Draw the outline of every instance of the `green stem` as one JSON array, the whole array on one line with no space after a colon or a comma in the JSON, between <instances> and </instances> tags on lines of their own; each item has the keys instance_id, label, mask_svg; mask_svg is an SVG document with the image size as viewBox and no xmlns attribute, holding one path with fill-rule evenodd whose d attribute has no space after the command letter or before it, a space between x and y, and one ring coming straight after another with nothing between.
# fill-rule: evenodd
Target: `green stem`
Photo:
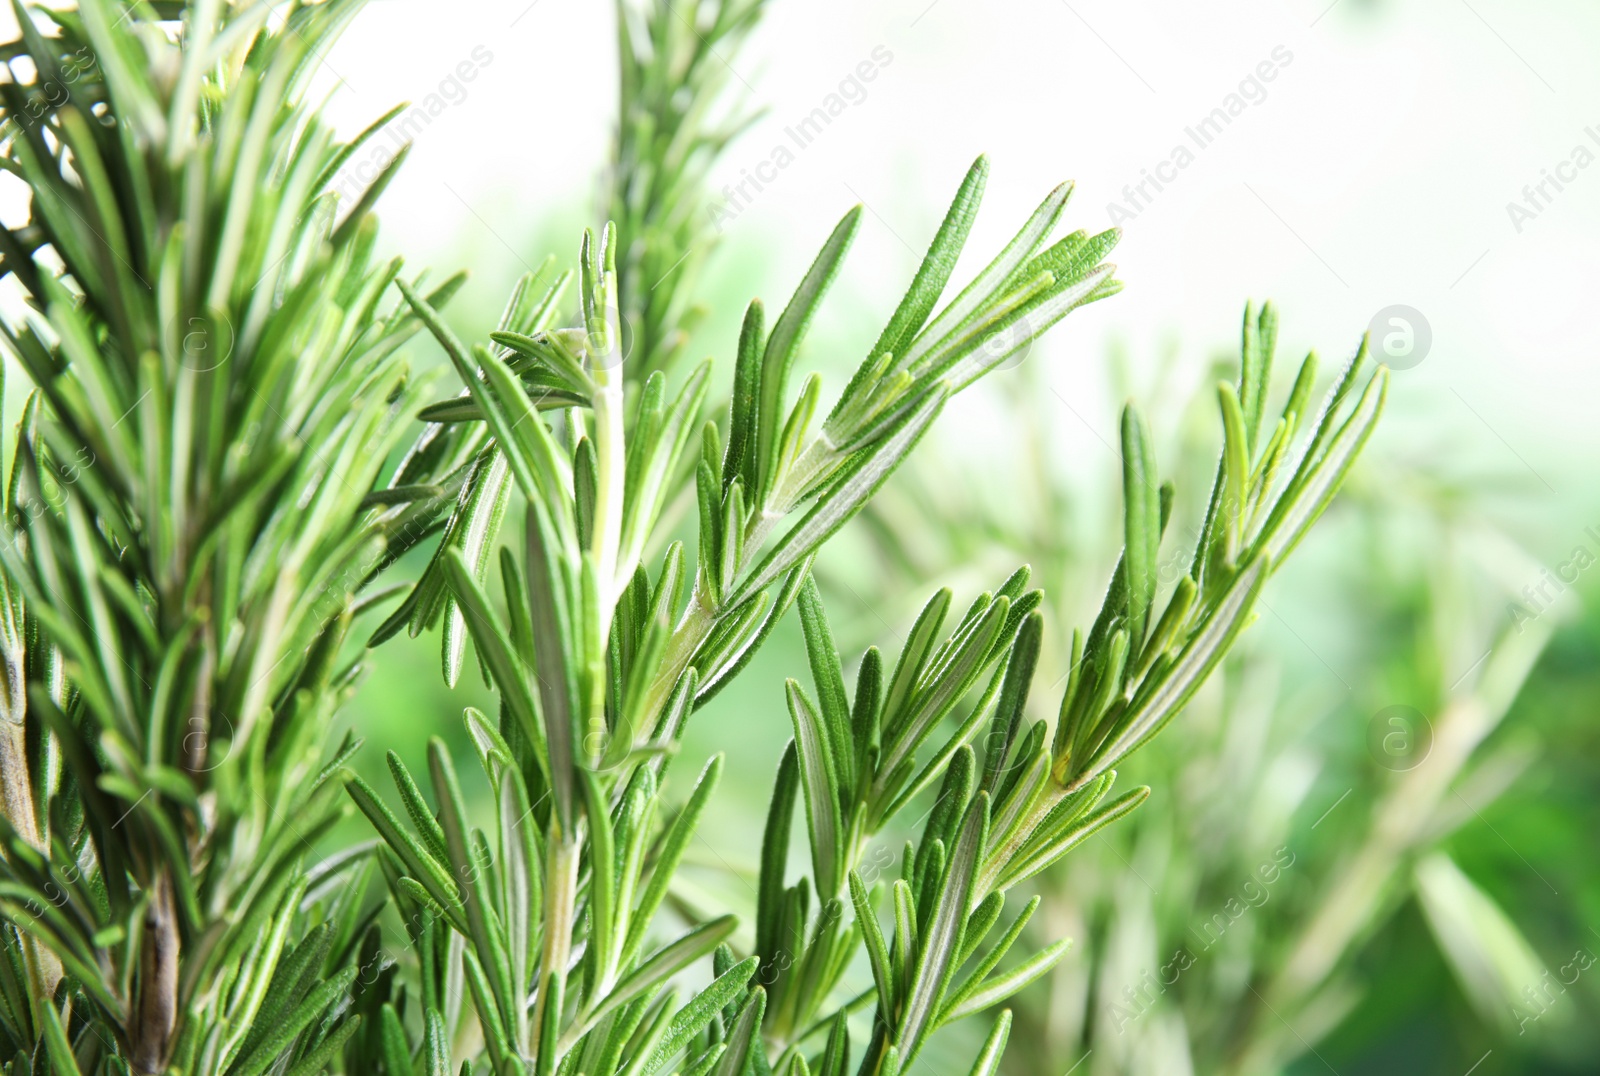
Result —
<instances>
[{"instance_id":1,"label":"green stem","mask_svg":"<svg viewBox=\"0 0 1600 1076\"><path fill-rule=\"evenodd\" d=\"M1034 791L1029 795L1026 808L1018 812L1016 818L991 845L982 863L973 896L974 906L990 894L1007 866L1058 803L1069 794L1046 773Z\"/></svg>"},{"instance_id":2,"label":"green stem","mask_svg":"<svg viewBox=\"0 0 1600 1076\"><path fill-rule=\"evenodd\" d=\"M635 745L642 747L654 737L656 725L680 678L688 668L695 653L710 634L717 620L717 613L705 603L702 593L697 586L682 618L668 641L657 672L648 691L642 711L641 727L635 730Z\"/></svg>"},{"instance_id":3,"label":"green stem","mask_svg":"<svg viewBox=\"0 0 1600 1076\"><path fill-rule=\"evenodd\" d=\"M163 868L149 888L139 971L135 1025L131 1030L132 1068L140 1076L158 1076L165 1068L178 1013L178 968L180 943L175 902L170 877Z\"/></svg>"},{"instance_id":4,"label":"green stem","mask_svg":"<svg viewBox=\"0 0 1600 1076\"><path fill-rule=\"evenodd\" d=\"M553 819L546 874L543 941L539 980L541 1008L553 975L564 982L571 955L581 843L577 834L556 832L559 823ZM542 1019L536 1023L533 1041L528 1046L526 1057L538 1057L541 1039L547 1035L559 1035L559 1027L544 1027Z\"/></svg>"},{"instance_id":5,"label":"green stem","mask_svg":"<svg viewBox=\"0 0 1600 1076\"><path fill-rule=\"evenodd\" d=\"M19 721L13 722L7 717L0 732L0 787L6 817L21 838L48 858L38 827L25 751L25 725ZM63 973L59 959L31 934L22 933L24 964L29 987L29 998L32 1005L50 1004ZM22 682L19 675L15 682Z\"/></svg>"},{"instance_id":6,"label":"green stem","mask_svg":"<svg viewBox=\"0 0 1600 1076\"><path fill-rule=\"evenodd\" d=\"M633 567L619 564L626 478L626 459L623 385L620 379L613 376L617 372L606 368L608 359L594 364L593 377L596 388L592 400L594 423L593 434L596 453L596 494L593 525L592 545L600 588L602 640L608 630L612 606L624 572L631 577ZM607 304L607 318L615 325L616 311L614 301Z\"/></svg>"}]
</instances>

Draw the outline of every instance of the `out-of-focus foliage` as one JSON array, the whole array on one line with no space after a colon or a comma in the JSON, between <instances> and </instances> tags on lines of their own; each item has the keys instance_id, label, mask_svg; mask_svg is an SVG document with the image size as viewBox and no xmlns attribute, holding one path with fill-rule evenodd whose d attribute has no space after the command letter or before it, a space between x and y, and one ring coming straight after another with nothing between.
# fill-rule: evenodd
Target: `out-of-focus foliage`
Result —
<instances>
[{"instance_id":1,"label":"out-of-focus foliage","mask_svg":"<svg viewBox=\"0 0 1600 1076\"><path fill-rule=\"evenodd\" d=\"M707 0L690 4L642 4L617 0L619 103L613 158L606 180L605 218L614 222L625 245L617 256L619 314L630 376L640 381L655 371L666 370L681 353L706 310L696 291L700 268L716 249L718 237L705 210L706 176L723 150L756 116L742 113L728 81L736 76L731 63L769 0Z\"/></svg>"}]
</instances>

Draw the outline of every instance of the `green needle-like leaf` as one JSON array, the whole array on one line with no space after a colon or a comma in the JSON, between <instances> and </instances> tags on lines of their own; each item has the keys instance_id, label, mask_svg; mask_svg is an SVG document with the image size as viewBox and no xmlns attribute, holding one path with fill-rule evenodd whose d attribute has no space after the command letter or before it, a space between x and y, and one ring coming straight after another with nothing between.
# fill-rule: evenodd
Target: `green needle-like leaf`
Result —
<instances>
[{"instance_id":1,"label":"green needle-like leaf","mask_svg":"<svg viewBox=\"0 0 1600 1076\"><path fill-rule=\"evenodd\" d=\"M1070 940L1062 940L1037 953L1012 970L985 980L946 1010L942 1022L952 1022L984 1010L1008 998L1053 969L1071 946Z\"/></svg>"},{"instance_id":2,"label":"green needle-like leaf","mask_svg":"<svg viewBox=\"0 0 1600 1076\"><path fill-rule=\"evenodd\" d=\"M732 915L721 917L699 926L645 958L633 972L621 980L616 987L594 1010L591 1018L597 1018L664 982L697 960L707 955L732 934L738 923Z\"/></svg>"},{"instance_id":3,"label":"green needle-like leaf","mask_svg":"<svg viewBox=\"0 0 1600 1076\"><path fill-rule=\"evenodd\" d=\"M1143 645L1157 583L1157 565L1160 528L1158 481L1147 422L1130 404L1122 414L1122 441L1125 551L1124 562L1128 590L1129 634L1135 653Z\"/></svg>"},{"instance_id":4,"label":"green needle-like leaf","mask_svg":"<svg viewBox=\"0 0 1600 1076\"><path fill-rule=\"evenodd\" d=\"M1012 1019L1011 1010L1003 1010L997 1018L993 1027L968 1076L995 1076L999 1071L1001 1059L1007 1042Z\"/></svg>"},{"instance_id":5,"label":"green needle-like leaf","mask_svg":"<svg viewBox=\"0 0 1600 1076\"><path fill-rule=\"evenodd\" d=\"M752 991L728 1037L726 1051L722 1056L715 1071L716 1076L742 1076L752 1057L756 1057L757 1071L765 1071L763 1048L759 1032L766 1005L766 992L758 985Z\"/></svg>"},{"instance_id":6,"label":"green needle-like leaf","mask_svg":"<svg viewBox=\"0 0 1600 1076\"><path fill-rule=\"evenodd\" d=\"M795 740L806 803L813 858L817 873L819 897L830 898L839 892L842 882L837 873L842 853L842 823L838 793L839 783L829 731L797 683L791 679L787 683L787 698L795 733Z\"/></svg>"},{"instance_id":7,"label":"green needle-like leaf","mask_svg":"<svg viewBox=\"0 0 1600 1076\"><path fill-rule=\"evenodd\" d=\"M629 1076L637 1069L638 1076L653 1076L695 1037L699 1034L719 1011L743 994L756 968L756 958L748 958L725 972L674 1014L665 1035L654 1050L642 1064L636 1061L627 1071Z\"/></svg>"},{"instance_id":8,"label":"green needle-like leaf","mask_svg":"<svg viewBox=\"0 0 1600 1076\"><path fill-rule=\"evenodd\" d=\"M759 404L753 434L756 445L756 485L752 490L752 502L761 506L766 503L775 479L780 420L789 369L814 313L832 282L859 226L862 209L858 206L851 209L834 229L772 330L764 350L759 381Z\"/></svg>"}]
</instances>

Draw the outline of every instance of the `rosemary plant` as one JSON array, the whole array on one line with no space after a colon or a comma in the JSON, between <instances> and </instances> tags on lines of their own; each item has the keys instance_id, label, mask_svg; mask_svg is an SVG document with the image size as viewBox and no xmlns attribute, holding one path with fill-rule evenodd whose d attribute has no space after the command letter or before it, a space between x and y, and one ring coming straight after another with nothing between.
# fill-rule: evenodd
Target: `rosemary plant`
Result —
<instances>
[{"instance_id":1,"label":"rosemary plant","mask_svg":"<svg viewBox=\"0 0 1600 1076\"><path fill-rule=\"evenodd\" d=\"M705 56L748 32L761 4L708 0L691 11L620 9L623 101L610 203L624 225L585 234L575 273L547 266L518 283L496 328L469 348L438 313L461 279L431 287L373 259L372 207L394 166L347 208L330 183L366 135L342 146L299 97L317 58L357 3L84 3L74 12L18 11L0 164L28 188L29 222L0 231L0 258L27 306L2 332L32 386L4 494L0 871L0 1064L17 1073L308 1075L324 1072L555 1074L809 1072L909 1072L938 1028L996 1005L1061 959L1063 939L1002 970L1037 901L990 940L1008 893L1145 800L1147 787L1112 794L1118 765L1181 711L1250 618L1261 587L1331 500L1379 417L1386 375L1362 381L1359 352L1311 419L1315 359L1302 366L1278 420L1266 416L1276 318L1248 313L1240 378L1218 388L1224 446L1188 575L1162 594L1156 564L1175 491L1159 481L1146 422L1131 404L1122 418L1123 553L1095 623L1076 635L1055 727L1023 717L1043 638L1042 597L1021 569L947 629L949 592L927 605L892 671L869 649L850 697L811 566L819 548L865 506L956 395L1078 307L1113 294L1113 231L1053 237L1072 188L1059 186L964 289L945 297L982 197L988 162L971 166L900 303L840 394L826 409L817 372L794 384L804 339L860 224L859 207L840 220L776 320L751 302L735 348L724 421L703 421L713 367L678 370L693 294L644 283L705 228L684 219L704 169L731 132L704 123L721 78ZM791 607L799 609L815 690L785 689L794 740L780 761L763 854L753 948L724 914L667 930L676 872L716 789L718 758L677 798L670 769L689 717L738 675ZM441 628L445 680L455 683L471 649L499 697L498 713L464 716L494 813L477 826L448 750L428 750L429 799L398 757L389 757L401 812L345 767L357 744L320 742L360 670L342 651L358 616L405 592L367 642ZM927 794L937 796L892 885L864 868L869 842ZM443 347L461 392L432 402L397 350L421 326ZM308 864L344 807L343 788L380 838ZM426 541L429 559L414 586L369 592L381 572ZM803 800L810 861L792 882L786 856L797 800ZM1010 1022L1002 1012L972 1072L995 1072ZM668 506L693 502L694 547L672 540ZM840 997L841 973L859 956L872 970L869 992ZM403 956L382 946L387 913L403 920ZM686 970L711 957L710 984L682 993ZM499 541L514 500L523 521L515 548ZM863 1037L850 1014L875 1010Z\"/></svg>"},{"instance_id":2,"label":"rosemary plant","mask_svg":"<svg viewBox=\"0 0 1600 1076\"><path fill-rule=\"evenodd\" d=\"M609 375L624 392L636 392L654 373L666 371L680 355L705 309L692 299L699 270L718 242L705 214L697 213L708 169L746 121L714 119L715 102L727 96L729 60L762 14L764 0L696 0L692 3L636 5L618 0L616 7L620 80L620 113L602 206L626 240L615 253L616 340ZM457 486L459 509L446 523L444 537L420 585L374 634L372 643L383 642L404 627L414 637L441 624L445 681L454 686L461 671L467 637L465 618L444 577L443 556L448 547L461 550L483 581L513 485L505 458L490 448L479 424L463 427L456 420L481 416L465 390L461 398L436 404L421 414L479 452ZM552 329L574 274L558 270L553 256L522 285L497 330L525 336ZM577 401L565 384L529 373L537 409L559 409ZM672 521L691 498L680 497L663 502L664 521ZM684 420L695 425L705 404L703 397Z\"/></svg>"},{"instance_id":3,"label":"rosemary plant","mask_svg":"<svg viewBox=\"0 0 1600 1076\"><path fill-rule=\"evenodd\" d=\"M1452 863L1449 838L1514 782L1529 760L1517 743L1486 746L1551 633L1549 620L1518 631L1503 625L1504 609L1457 554L1478 547L1504 558L1507 540L1450 524L1420 528L1418 545L1432 563L1427 584L1399 578L1364 557L1362 579L1379 582L1357 598L1371 621L1392 616L1414 642L1373 656L1349 703L1337 708L1308 743L1306 723L1281 716L1306 711L1307 690L1280 684L1279 667L1261 656L1229 670L1227 687L1201 718L1144 759L1143 773L1175 791L1169 801L1141 816L1104 862L1132 861L1151 888L1088 871L1064 879L1050 898L1085 917L1084 929L1107 940L1088 960L1066 972L1055 993L1070 1009L1051 1059L1068 1065L1092 1052L1083 1069L1095 1073L1198 1071L1238 1074L1282 1070L1317 1050L1360 1001L1371 980L1362 964L1398 929L1401 914L1418 906L1487 1034L1509 1044L1519 1038L1517 1019L1540 1013L1522 992L1540 979L1541 967L1511 920ZM1422 709L1390 726L1385 704L1407 698ZM1027 1005L1018 1022L1043 1037L1043 1014ZM1395 529L1365 518L1362 529L1391 540ZM1380 737L1368 742L1373 711Z\"/></svg>"},{"instance_id":4,"label":"rosemary plant","mask_svg":"<svg viewBox=\"0 0 1600 1076\"><path fill-rule=\"evenodd\" d=\"M0 332L35 389L23 413L5 494L4 737L0 741L5 817L0 827L0 1059L10 1072L320 1073L356 1025L344 1017L360 908L344 880L361 859L304 864L342 807L340 766L354 742L327 753L321 736L352 680L339 648L361 606L355 595L382 565L425 535L427 515L447 502L374 493L380 471L424 397L396 350L419 324L406 307L379 312L400 265L373 262L372 198L341 207L325 187L350 153L299 99L315 57L357 7L341 0L296 9L272 22L269 4L124 5L88 0L70 13L15 7L23 38L5 49L3 168L27 186L29 221L0 231L0 255L27 308ZM396 479L409 487L449 470L454 438L447 433L405 465Z\"/></svg>"},{"instance_id":5,"label":"rosemary plant","mask_svg":"<svg viewBox=\"0 0 1600 1076\"><path fill-rule=\"evenodd\" d=\"M1320 542L1345 551L1330 579L1343 598L1318 610L1330 623L1389 625L1344 652L1339 683L1298 637L1287 643L1295 663L1257 646L1236 647L1184 719L1122 771L1156 790L1147 807L1079 853L1072 869L1040 877L1041 908L1015 944L1031 954L1063 936L1096 939L1015 1002L1013 1031L1031 1044L1026 1054L1006 1059L1004 1071L1101 1073L1276 1072L1323 1057L1337 1067L1350 1039L1411 1018L1396 1008L1392 966L1418 957L1396 943L1424 922L1475 1017L1457 1047L1463 1070L1487 1051L1583 1052L1570 1017L1518 924L1538 922L1526 903L1498 905L1467 873L1482 874L1458 834L1519 785L1537 753L1523 729L1489 740L1556 625L1556 610L1506 625L1504 584L1538 577L1538 562L1482 520L1470 495L1386 457L1343 499L1343 519ZM996 556L1032 548L1044 562L1033 581L1048 590L1047 619L1073 607L1076 565L1108 555L1090 527L1028 530L1035 521L1015 514L974 536L940 515L969 515L992 484L978 473L964 484L946 462L923 455L903 472L897 486L931 474L946 498L878 498L882 591L857 574L849 583L879 608L927 562L992 564ZM1178 488L1206 476L1212 426L1191 420L1209 409L1208 393L1193 401L1169 397L1162 427L1187 431L1173 453ZM1094 514L1067 510L1082 479L1025 457L1014 470L1025 485L998 494L1056 506L1061 519ZM1023 387L1008 411L1024 444L1043 444L1058 401ZM1205 505L1179 496L1168 529L1194 535ZM1036 676L1048 682L1067 677L1068 662L1044 647ZM1187 563L1173 550L1162 554L1160 577L1169 586ZM888 858L878 847L865 857L869 870Z\"/></svg>"},{"instance_id":6,"label":"rosemary plant","mask_svg":"<svg viewBox=\"0 0 1600 1076\"><path fill-rule=\"evenodd\" d=\"M811 1066L841 1072L849 1049L846 1015L857 1003L876 1005L861 1074L905 1072L937 1027L998 1003L1051 969L1067 949L1057 938L1006 971L996 970L1039 905L1035 896L985 950L1009 889L1047 869L1095 832L1135 809L1151 792L1140 786L1109 799L1118 763L1161 729L1204 682L1249 618L1263 582L1321 512L1375 423L1383 396L1383 371L1354 393L1364 348L1341 373L1315 422L1303 422L1317 362L1307 358L1270 437L1262 422L1276 327L1270 306L1247 321L1240 381L1219 386L1224 452L1190 568L1155 612L1157 553L1175 490L1158 482L1144 421L1130 405L1122 422L1124 547L1101 611L1089 634L1073 633L1071 670L1055 724L1023 719L1042 636L1041 592L1028 590L1025 568L971 605L947 638L936 645L951 598L944 590L921 613L889 677L874 648L861 661L854 700L846 696L837 653L812 587L802 592L801 607L816 694L815 701L791 681L787 694L796 737L778 773L761 873L758 949L772 1004L767 1035L782 1071L802 1071L807 1037L831 1027L828 1045ZM899 879L871 887L864 878L868 842L905 804L939 782L918 841L907 842ZM809 873L796 885L783 886L795 785L803 789L812 854ZM828 996L858 946L867 950L875 989L826 1015ZM975 1072L993 1071L1006 1037L1010 1014L1000 1016ZM846 925L841 903L846 879L854 923ZM987 721L980 759L971 743ZM1296 455L1291 448L1302 426L1310 431Z\"/></svg>"},{"instance_id":7,"label":"rosemary plant","mask_svg":"<svg viewBox=\"0 0 1600 1076\"><path fill-rule=\"evenodd\" d=\"M948 398L1007 357L986 342L1007 329L1018 348L1073 309L1115 291L1110 266L1100 263L1116 233L1049 240L1070 188L1053 191L1011 243L954 299L933 313L975 216L988 166L981 158L969 171L907 295L827 417L818 422L820 379L812 374L791 402L785 389L799 345L860 223L857 208L839 223L769 333L760 302L750 304L741 333L727 425L693 423L710 382L704 363L669 397L659 370L627 401L619 373L614 230L584 238L579 285L582 326L526 334L503 328L469 351L413 288L398 285L445 349L471 396L430 416L485 425L526 503L523 555L500 553L504 616L484 590L482 571L459 549L441 548L439 568L502 701L499 722L472 711L466 717L499 810L494 840L470 830L452 764L440 744L430 750L430 778L441 806L438 821L403 766L395 764L396 786L413 824L406 828L365 783L352 779L350 791L390 847L382 855L398 901L421 924L445 923L465 937L466 980L496 1069L653 1072L670 1061L725 1007L736 1007L726 1039L702 1045L700 1065L738 1072L760 1047L764 991L748 989L756 958L727 967L710 990L680 1005L664 988L671 977L730 938L732 917L706 922L647 952L648 929L715 782L715 763L663 836L653 831L665 769L689 715L740 671L783 613L804 595L815 550L853 515L921 438ZM653 574L643 560L680 459L692 449L700 521L695 559L674 541ZM524 280L508 307L507 325L536 293L545 309L565 280ZM995 658L1005 648L997 627L1017 593L1003 598L981 644ZM488 511L463 501L456 515ZM880 793L887 809L899 786Z\"/></svg>"},{"instance_id":8,"label":"rosemary plant","mask_svg":"<svg viewBox=\"0 0 1600 1076\"><path fill-rule=\"evenodd\" d=\"M717 246L717 235L703 210L707 173L728 143L757 118L755 113L741 114L727 87L740 46L763 14L766 0L696 0L692 3L641 5L617 0L619 115L604 210L625 242L617 258L618 298L626 376L641 382L653 372L668 369L685 348L705 309L693 299L700 269Z\"/></svg>"}]
</instances>

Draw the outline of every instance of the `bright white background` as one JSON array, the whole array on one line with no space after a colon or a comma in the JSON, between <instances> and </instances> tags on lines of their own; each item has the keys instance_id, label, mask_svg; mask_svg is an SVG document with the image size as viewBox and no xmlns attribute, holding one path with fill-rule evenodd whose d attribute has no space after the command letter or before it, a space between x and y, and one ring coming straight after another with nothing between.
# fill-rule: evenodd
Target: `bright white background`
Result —
<instances>
[{"instance_id":1,"label":"bright white background","mask_svg":"<svg viewBox=\"0 0 1600 1076\"><path fill-rule=\"evenodd\" d=\"M716 312L694 348L728 360L744 298L782 301L834 221L858 199L868 208L862 233L811 347L843 350L829 368L852 367L896 300L969 161L986 151L994 164L987 199L958 280L990 255L1051 185L1076 179L1071 227L1105 228L1109 209L1280 46L1293 56L1254 102L1131 222L1115 255L1126 292L1074 315L1029 358L1049 362L1067 451L1104 469L1116 413L1103 360L1114 345L1130 358L1136 392L1186 394L1204 378L1208 360L1233 345L1244 299L1274 298L1282 306L1284 362L1311 347L1342 360L1377 311L1398 302L1419 309L1431 324L1432 348L1419 367L1397 372L1373 459L1403 458L1446 479L1516 490L1491 509L1542 561L1559 561L1600 514L1587 466L1599 448L1596 289L1600 281L1600 160L1589 166L1518 232L1506 208L1583 144L1600 154L1600 78L1593 61L1600 9L1571 0L1533 5L1500 0L1242 0L1198 5L1166 0L889 0L771 0L769 15L729 76L769 113L726 152L716 182L735 182L878 48L893 58L850 107L729 225L702 290L741 301ZM399 100L424 101L464 61L493 57L423 132L382 210L387 246L417 266L472 269L475 282L461 303L490 317L515 276L550 253L575 254L575 222L591 220L616 106L613 5L597 0L372 0L317 73L337 126L352 135ZM1000 457L1011 444L992 395L958 400L965 450ZM1157 385L1162 370L1176 371L1182 385Z\"/></svg>"},{"instance_id":2,"label":"bright white background","mask_svg":"<svg viewBox=\"0 0 1600 1076\"><path fill-rule=\"evenodd\" d=\"M1431 322L1433 349L1417 368L1397 372L1385 436L1417 463L1446 475L1494 474L1526 488L1505 514L1537 555L1561 556L1595 506L1586 465L1598 447L1595 291L1600 277L1600 161L1588 167L1518 234L1505 207L1572 153L1600 123L1600 81L1592 58L1600 17L1593 5L1475 0L1179 3L1058 0L773 1L768 19L732 68L770 113L729 149L716 175L734 183L879 45L894 56L860 101L828 127L728 228L707 282L781 301L834 221L858 199L870 210L818 346L847 346L852 364L896 299L966 166L979 151L992 157L990 190L968 251L986 258L1056 181L1076 179L1070 226L1103 229L1112 203L1280 45L1293 54L1266 91L1131 222L1115 257L1128 290L1069 319L1046 347L1057 391L1090 402L1062 424L1115 429L1101 384L1108 345L1120 342L1147 376L1172 346L1187 377L1234 340L1244 299L1273 297L1283 309L1283 350L1344 357L1378 309L1404 302ZM383 213L389 244L416 264L470 265L488 308L516 275L552 249L567 257L575 237L551 226L590 214L615 108L612 5L588 0L476 0L444 6L419 0L377 0L325 60L336 121L351 134L398 99L421 100L480 44L494 53L465 96L423 131ZM732 350L734 309L697 343L722 359ZM990 422L979 445L1003 452L1003 422ZM1079 429L1082 451L1099 450L1095 432Z\"/></svg>"}]
</instances>

